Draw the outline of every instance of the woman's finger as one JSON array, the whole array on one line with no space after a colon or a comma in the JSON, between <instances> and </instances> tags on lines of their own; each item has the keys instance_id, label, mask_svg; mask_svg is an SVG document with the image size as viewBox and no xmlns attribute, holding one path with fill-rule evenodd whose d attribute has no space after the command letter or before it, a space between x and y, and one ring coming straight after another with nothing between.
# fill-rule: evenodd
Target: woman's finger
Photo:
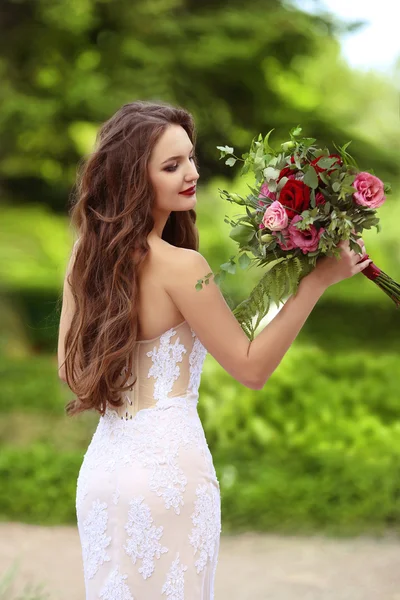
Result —
<instances>
[{"instance_id":1,"label":"woman's finger","mask_svg":"<svg viewBox=\"0 0 400 600\"><path fill-rule=\"evenodd\" d=\"M373 262L371 258L370 260L368 257L368 259L360 261L360 262L356 264L357 273L362 271L366 268Z\"/></svg>"}]
</instances>

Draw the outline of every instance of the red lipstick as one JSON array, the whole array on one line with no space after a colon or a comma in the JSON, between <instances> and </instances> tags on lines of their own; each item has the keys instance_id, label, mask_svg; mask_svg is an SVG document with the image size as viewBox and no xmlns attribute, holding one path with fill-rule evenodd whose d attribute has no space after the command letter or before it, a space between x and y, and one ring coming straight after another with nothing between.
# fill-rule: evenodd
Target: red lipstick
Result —
<instances>
[{"instance_id":1,"label":"red lipstick","mask_svg":"<svg viewBox=\"0 0 400 600\"><path fill-rule=\"evenodd\" d=\"M180 192L180 194L190 196L194 194L196 189L196 186L193 186L182 192Z\"/></svg>"}]
</instances>

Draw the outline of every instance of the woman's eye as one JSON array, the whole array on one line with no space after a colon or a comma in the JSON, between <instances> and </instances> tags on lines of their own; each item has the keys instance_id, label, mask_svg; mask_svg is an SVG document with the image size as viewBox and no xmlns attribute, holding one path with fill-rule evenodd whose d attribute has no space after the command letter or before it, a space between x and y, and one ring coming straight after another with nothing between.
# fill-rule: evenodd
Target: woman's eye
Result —
<instances>
[{"instance_id":1,"label":"woman's eye","mask_svg":"<svg viewBox=\"0 0 400 600\"><path fill-rule=\"evenodd\" d=\"M167 171L172 172L176 170L178 166L177 164L166 168L164 169ZM194 160L194 156L192 156L191 155L190 160Z\"/></svg>"}]
</instances>

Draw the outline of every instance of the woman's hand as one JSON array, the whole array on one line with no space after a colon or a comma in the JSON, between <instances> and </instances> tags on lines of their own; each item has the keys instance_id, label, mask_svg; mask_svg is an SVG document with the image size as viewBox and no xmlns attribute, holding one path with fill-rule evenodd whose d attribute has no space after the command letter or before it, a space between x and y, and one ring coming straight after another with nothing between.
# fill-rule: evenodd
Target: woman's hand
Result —
<instances>
[{"instance_id":1,"label":"woman's hand","mask_svg":"<svg viewBox=\"0 0 400 600\"><path fill-rule=\"evenodd\" d=\"M361 237L358 242L362 250L362 255L350 249L349 240L342 241L337 245L341 252L340 258L332 257L322 257L318 259L314 270L307 276L314 280L325 289L332 285L363 271L373 260L366 258L366 251L364 242Z\"/></svg>"}]
</instances>

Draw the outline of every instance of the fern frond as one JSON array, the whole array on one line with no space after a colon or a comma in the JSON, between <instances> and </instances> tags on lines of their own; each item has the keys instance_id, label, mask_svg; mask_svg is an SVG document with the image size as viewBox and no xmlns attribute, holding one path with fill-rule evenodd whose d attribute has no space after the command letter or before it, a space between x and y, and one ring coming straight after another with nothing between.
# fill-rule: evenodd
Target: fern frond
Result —
<instances>
[{"instance_id":1,"label":"fern frond","mask_svg":"<svg viewBox=\"0 0 400 600\"><path fill-rule=\"evenodd\" d=\"M300 280L314 268L310 265L306 256L289 256L291 257L282 258L275 260L266 266L266 271L251 292L249 297L236 306L236 308L232 311L250 340L254 340L254 335L261 321L268 313L272 302L279 306L287 297L296 293Z\"/></svg>"}]
</instances>

